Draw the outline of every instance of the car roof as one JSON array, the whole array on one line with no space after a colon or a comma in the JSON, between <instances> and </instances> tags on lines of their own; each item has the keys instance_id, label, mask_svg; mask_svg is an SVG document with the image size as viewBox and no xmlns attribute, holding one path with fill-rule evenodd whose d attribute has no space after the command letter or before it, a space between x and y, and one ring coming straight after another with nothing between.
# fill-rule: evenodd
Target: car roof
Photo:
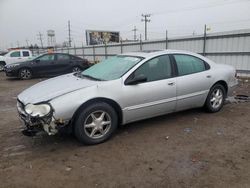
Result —
<instances>
[{"instance_id":1,"label":"car roof","mask_svg":"<svg viewBox=\"0 0 250 188\"><path fill-rule=\"evenodd\" d=\"M176 50L168 49L166 50L152 50L144 51L134 52L130 52L121 54L119 55L130 56L136 56L146 58L155 56L159 55L168 54L175 53L188 54L192 55L199 56L199 55L195 53L182 50Z\"/></svg>"}]
</instances>

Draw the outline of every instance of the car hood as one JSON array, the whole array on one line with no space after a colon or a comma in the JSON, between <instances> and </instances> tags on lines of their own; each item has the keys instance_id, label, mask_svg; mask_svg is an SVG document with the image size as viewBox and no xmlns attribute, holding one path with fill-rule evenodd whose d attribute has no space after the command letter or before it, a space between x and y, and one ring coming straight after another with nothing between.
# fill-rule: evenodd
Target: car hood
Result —
<instances>
[{"instance_id":1,"label":"car hood","mask_svg":"<svg viewBox=\"0 0 250 188\"><path fill-rule=\"evenodd\" d=\"M18 96L18 100L20 100L23 104L27 104L30 103L34 104L46 101L48 101L59 96L75 91L80 89L92 86L97 85L99 81L91 80L86 78L80 78L71 73L71 74L64 75L50 79L47 80L39 83L25 90L21 93Z\"/></svg>"}]
</instances>

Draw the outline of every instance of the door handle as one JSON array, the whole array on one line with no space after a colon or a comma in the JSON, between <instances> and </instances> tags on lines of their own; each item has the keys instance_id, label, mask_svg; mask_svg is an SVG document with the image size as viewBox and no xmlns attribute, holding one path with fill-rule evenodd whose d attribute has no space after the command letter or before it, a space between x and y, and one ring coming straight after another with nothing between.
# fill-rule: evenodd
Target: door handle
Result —
<instances>
[{"instance_id":1,"label":"door handle","mask_svg":"<svg viewBox=\"0 0 250 188\"><path fill-rule=\"evenodd\" d=\"M208 78L209 78L213 77L210 75L205 76Z\"/></svg>"},{"instance_id":2,"label":"door handle","mask_svg":"<svg viewBox=\"0 0 250 188\"><path fill-rule=\"evenodd\" d=\"M172 82L169 82L168 85L170 86L172 86L176 83Z\"/></svg>"}]
</instances>

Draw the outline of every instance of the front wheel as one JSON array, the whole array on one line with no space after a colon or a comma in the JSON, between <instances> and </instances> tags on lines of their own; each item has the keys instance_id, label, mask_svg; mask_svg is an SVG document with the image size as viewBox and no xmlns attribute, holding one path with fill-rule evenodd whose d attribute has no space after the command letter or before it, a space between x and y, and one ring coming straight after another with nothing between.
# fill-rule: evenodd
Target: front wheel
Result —
<instances>
[{"instance_id":1,"label":"front wheel","mask_svg":"<svg viewBox=\"0 0 250 188\"><path fill-rule=\"evenodd\" d=\"M4 62L0 62L0 71L3 71L4 69L5 63Z\"/></svg>"},{"instance_id":2,"label":"front wheel","mask_svg":"<svg viewBox=\"0 0 250 188\"><path fill-rule=\"evenodd\" d=\"M32 78L32 74L31 70L26 68L23 68L19 70L19 78L23 80L31 79Z\"/></svg>"},{"instance_id":3,"label":"front wheel","mask_svg":"<svg viewBox=\"0 0 250 188\"><path fill-rule=\"evenodd\" d=\"M75 122L74 129L74 133L77 139L81 142L85 144L93 145L94 144L98 144L103 142L110 138L117 128L118 120L117 115L114 109L109 104L102 102L98 103L96 103L91 105L79 112Z\"/></svg>"},{"instance_id":4,"label":"front wheel","mask_svg":"<svg viewBox=\"0 0 250 188\"><path fill-rule=\"evenodd\" d=\"M211 88L206 100L205 107L207 110L207 111L212 113L220 111L224 104L225 99L226 95L225 87L220 84L216 84Z\"/></svg>"}]
</instances>

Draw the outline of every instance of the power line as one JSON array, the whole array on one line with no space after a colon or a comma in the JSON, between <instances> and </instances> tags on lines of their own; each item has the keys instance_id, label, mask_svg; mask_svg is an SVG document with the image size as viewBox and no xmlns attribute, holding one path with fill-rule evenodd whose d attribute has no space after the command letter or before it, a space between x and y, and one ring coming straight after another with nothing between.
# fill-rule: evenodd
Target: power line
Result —
<instances>
[{"instance_id":1,"label":"power line","mask_svg":"<svg viewBox=\"0 0 250 188\"><path fill-rule=\"evenodd\" d=\"M212 8L215 7L228 5L242 3L249 3L249 1L247 0L232 0L229 2L224 2L214 3L209 5L205 5L196 7L195 6L193 7L189 7L182 9L176 9L178 10L174 9L165 11L155 12L152 14L155 15L168 14L172 13L176 13L186 11L190 11L202 9Z\"/></svg>"},{"instance_id":2,"label":"power line","mask_svg":"<svg viewBox=\"0 0 250 188\"><path fill-rule=\"evenodd\" d=\"M148 19L151 15L149 14L142 14L141 16L144 18L140 20L143 22L145 22L145 40L147 40L147 22L150 22L152 20Z\"/></svg>"},{"instance_id":3,"label":"power line","mask_svg":"<svg viewBox=\"0 0 250 188\"><path fill-rule=\"evenodd\" d=\"M133 30L132 30L134 33L134 41L136 41L137 37L136 33L138 30L135 25Z\"/></svg>"}]
</instances>

